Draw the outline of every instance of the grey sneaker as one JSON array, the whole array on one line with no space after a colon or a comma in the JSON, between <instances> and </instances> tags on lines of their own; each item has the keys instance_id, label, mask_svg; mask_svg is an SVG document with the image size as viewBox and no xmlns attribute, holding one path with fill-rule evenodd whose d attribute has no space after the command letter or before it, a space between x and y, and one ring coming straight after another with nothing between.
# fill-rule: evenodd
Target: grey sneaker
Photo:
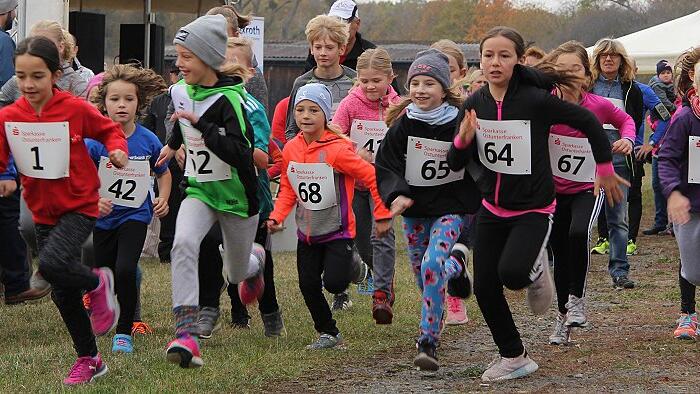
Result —
<instances>
[{"instance_id":1,"label":"grey sneaker","mask_svg":"<svg viewBox=\"0 0 700 394\"><path fill-rule=\"evenodd\" d=\"M338 294L334 294L334 298L332 308L333 311L338 311L345 310L349 309L353 305L349 295L348 291Z\"/></svg>"},{"instance_id":2,"label":"grey sneaker","mask_svg":"<svg viewBox=\"0 0 700 394\"><path fill-rule=\"evenodd\" d=\"M222 326L219 320L220 316L220 309L211 307L204 307L200 309L198 319L197 326L198 336L203 339L207 339L211 338L212 334Z\"/></svg>"},{"instance_id":3,"label":"grey sneaker","mask_svg":"<svg viewBox=\"0 0 700 394\"><path fill-rule=\"evenodd\" d=\"M526 376L538 370L539 366L524 352L524 354L514 358L507 358L499 356L491 362L488 368L482 375L482 381L489 382L493 382L514 379Z\"/></svg>"},{"instance_id":4,"label":"grey sneaker","mask_svg":"<svg viewBox=\"0 0 700 394\"><path fill-rule=\"evenodd\" d=\"M343 344L343 341L340 332L337 336L333 336L325 333L320 335L320 336L315 342L305 347L309 350L318 350L335 348Z\"/></svg>"},{"instance_id":5,"label":"grey sneaker","mask_svg":"<svg viewBox=\"0 0 700 394\"><path fill-rule=\"evenodd\" d=\"M41 290L44 290L51 289L51 286L43 277L38 271L35 271L32 276L30 280L30 288Z\"/></svg>"},{"instance_id":6,"label":"grey sneaker","mask_svg":"<svg viewBox=\"0 0 700 394\"><path fill-rule=\"evenodd\" d=\"M554 288L548 262L546 256L546 252L544 252L544 258L542 258L542 253L535 263L536 265L533 270L535 277L533 283L528 286L526 301L528 306L534 315L539 315L544 314L552 304L554 297Z\"/></svg>"},{"instance_id":7,"label":"grey sneaker","mask_svg":"<svg viewBox=\"0 0 700 394\"><path fill-rule=\"evenodd\" d=\"M277 337L282 335L282 333L285 329L282 317L282 313L278 309L278 311L267 314L262 314L261 317L263 322L264 328L264 335L267 337Z\"/></svg>"},{"instance_id":8,"label":"grey sneaker","mask_svg":"<svg viewBox=\"0 0 700 394\"><path fill-rule=\"evenodd\" d=\"M560 314L562 313L557 313L557 317L553 333L549 336L549 343L553 345L560 345L565 344L569 342L570 328L565 324L566 320L566 315Z\"/></svg>"},{"instance_id":9,"label":"grey sneaker","mask_svg":"<svg viewBox=\"0 0 700 394\"><path fill-rule=\"evenodd\" d=\"M566 320L565 325L569 327L584 327L588 325L587 318L585 311L585 298L579 298L570 294L567 302L566 307L568 311Z\"/></svg>"}]
</instances>

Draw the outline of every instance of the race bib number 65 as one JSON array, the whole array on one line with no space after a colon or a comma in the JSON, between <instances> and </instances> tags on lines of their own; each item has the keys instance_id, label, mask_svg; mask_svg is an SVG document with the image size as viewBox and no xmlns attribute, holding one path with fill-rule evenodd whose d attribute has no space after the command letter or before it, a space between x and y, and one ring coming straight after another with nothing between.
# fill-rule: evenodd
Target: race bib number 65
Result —
<instances>
[{"instance_id":1,"label":"race bib number 65","mask_svg":"<svg viewBox=\"0 0 700 394\"><path fill-rule=\"evenodd\" d=\"M409 137L408 139L405 174L405 179L410 186L436 186L458 181L464 178L464 170L456 171L451 171L447 162L447 154L452 142L434 140L425 138Z\"/></svg>"},{"instance_id":2,"label":"race bib number 65","mask_svg":"<svg viewBox=\"0 0 700 394\"><path fill-rule=\"evenodd\" d=\"M483 165L492 171L505 174L520 175L531 174L531 127L529 120L517 120L495 121L477 119L477 128L476 137L479 156Z\"/></svg>"},{"instance_id":3,"label":"race bib number 65","mask_svg":"<svg viewBox=\"0 0 700 394\"><path fill-rule=\"evenodd\" d=\"M36 123L12 122L5 122L7 140L20 173L26 176L43 179L59 179L69 176L70 136L68 122Z\"/></svg>"}]
</instances>

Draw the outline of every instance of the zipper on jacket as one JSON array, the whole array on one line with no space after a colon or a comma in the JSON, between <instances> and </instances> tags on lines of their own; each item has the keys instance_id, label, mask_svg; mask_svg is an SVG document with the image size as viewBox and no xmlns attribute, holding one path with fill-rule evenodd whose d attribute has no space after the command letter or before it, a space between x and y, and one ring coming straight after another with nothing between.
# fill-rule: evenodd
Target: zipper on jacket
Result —
<instances>
[{"instance_id":1,"label":"zipper on jacket","mask_svg":"<svg viewBox=\"0 0 700 394\"><path fill-rule=\"evenodd\" d=\"M501 173L497 171L496 175L497 179L496 180L495 193L494 202L496 207L498 207L499 203L499 196L501 177ZM502 120L502 109L503 101L500 101L496 100L497 110L497 120L500 121Z\"/></svg>"}]
</instances>

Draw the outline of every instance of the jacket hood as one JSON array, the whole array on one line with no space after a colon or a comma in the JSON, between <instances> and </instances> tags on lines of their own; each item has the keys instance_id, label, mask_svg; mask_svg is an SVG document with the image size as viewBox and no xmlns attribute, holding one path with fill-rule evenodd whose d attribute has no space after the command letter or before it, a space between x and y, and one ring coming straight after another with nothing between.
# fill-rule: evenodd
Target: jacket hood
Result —
<instances>
[{"instance_id":1,"label":"jacket hood","mask_svg":"<svg viewBox=\"0 0 700 394\"><path fill-rule=\"evenodd\" d=\"M349 95L359 100L366 106L370 108L376 108L377 102L369 100L359 86L355 86L350 90ZM387 93L381 98L381 104L384 108L388 108L392 104L396 103L401 98L399 96L391 85L389 85Z\"/></svg>"}]
</instances>

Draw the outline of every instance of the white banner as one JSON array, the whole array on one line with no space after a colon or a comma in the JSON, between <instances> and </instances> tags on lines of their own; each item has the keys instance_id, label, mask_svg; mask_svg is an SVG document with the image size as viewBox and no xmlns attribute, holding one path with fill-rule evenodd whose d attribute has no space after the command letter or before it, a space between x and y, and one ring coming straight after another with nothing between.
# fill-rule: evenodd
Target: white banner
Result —
<instances>
[{"instance_id":1,"label":"white banner","mask_svg":"<svg viewBox=\"0 0 700 394\"><path fill-rule=\"evenodd\" d=\"M240 35L253 41L252 47L254 55L257 61L257 67L261 73L264 71L264 17L254 17L250 24L241 30Z\"/></svg>"}]
</instances>

